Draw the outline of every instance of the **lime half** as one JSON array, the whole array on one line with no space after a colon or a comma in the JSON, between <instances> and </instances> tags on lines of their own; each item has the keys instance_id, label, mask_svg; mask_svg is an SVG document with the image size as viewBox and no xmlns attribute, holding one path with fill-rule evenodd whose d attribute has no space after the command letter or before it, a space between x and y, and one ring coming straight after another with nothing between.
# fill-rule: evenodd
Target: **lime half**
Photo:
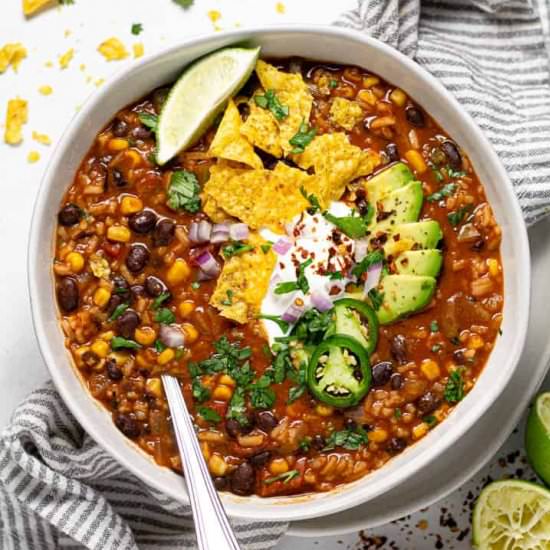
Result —
<instances>
[{"instance_id":1,"label":"lime half","mask_svg":"<svg viewBox=\"0 0 550 550\"><path fill-rule=\"evenodd\" d=\"M517 480L504 480L491 483L481 492L475 507L473 517L473 542L475 547L481 550L550 550L550 491L543 487L533 483Z\"/></svg>"},{"instance_id":2,"label":"lime half","mask_svg":"<svg viewBox=\"0 0 550 550\"><path fill-rule=\"evenodd\" d=\"M539 394L531 410L527 423L525 437L525 445L528 458L533 468L543 481L550 486L550 392Z\"/></svg>"},{"instance_id":3,"label":"lime half","mask_svg":"<svg viewBox=\"0 0 550 550\"><path fill-rule=\"evenodd\" d=\"M248 49L235 47L218 50L198 60L187 68L172 88L161 110L156 134L157 140L157 151L156 156L158 164L163 165L180 151L194 143L208 127L223 108L227 100L241 88L248 79L254 68L261 48Z\"/></svg>"}]
</instances>

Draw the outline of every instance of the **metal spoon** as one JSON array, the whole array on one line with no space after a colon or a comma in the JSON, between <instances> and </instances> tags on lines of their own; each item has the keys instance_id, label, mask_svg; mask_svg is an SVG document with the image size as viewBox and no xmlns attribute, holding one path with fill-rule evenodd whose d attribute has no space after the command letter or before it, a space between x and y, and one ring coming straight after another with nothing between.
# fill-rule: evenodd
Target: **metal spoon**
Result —
<instances>
[{"instance_id":1,"label":"metal spoon","mask_svg":"<svg viewBox=\"0 0 550 550\"><path fill-rule=\"evenodd\" d=\"M188 412L178 380L173 376L162 374L163 384L170 410L176 438L184 469L184 478L188 490L196 531L199 550L239 550L240 548L212 480L205 462L196 436L191 417Z\"/></svg>"}]
</instances>

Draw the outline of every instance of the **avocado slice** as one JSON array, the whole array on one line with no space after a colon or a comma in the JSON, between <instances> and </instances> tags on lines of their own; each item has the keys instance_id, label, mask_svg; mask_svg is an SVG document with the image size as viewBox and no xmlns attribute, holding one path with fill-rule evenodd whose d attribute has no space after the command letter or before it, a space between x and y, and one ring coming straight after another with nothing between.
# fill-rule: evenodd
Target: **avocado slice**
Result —
<instances>
[{"instance_id":1,"label":"avocado slice","mask_svg":"<svg viewBox=\"0 0 550 550\"><path fill-rule=\"evenodd\" d=\"M400 224L394 227L392 232L388 239L384 245L384 253L387 258L392 257L397 257L400 253L414 248L427 249L436 248L443 235L439 223L434 220L419 221L421 222Z\"/></svg>"},{"instance_id":2,"label":"avocado slice","mask_svg":"<svg viewBox=\"0 0 550 550\"><path fill-rule=\"evenodd\" d=\"M418 311L428 305L434 293L436 286L436 279L430 276L406 275L394 274L396 275L389 275L383 278L378 288L379 292L383 293L383 301L377 313L379 320L381 324L387 324Z\"/></svg>"},{"instance_id":3,"label":"avocado slice","mask_svg":"<svg viewBox=\"0 0 550 550\"><path fill-rule=\"evenodd\" d=\"M403 162L397 162L374 176L366 182L366 188L368 195L369 202L374 205L395 190L414 180L414 176L411 170Z\"/></svg>"},{"instance_id":4,"label":"avocado slice","mask_svg":"<svg viewBox=\"0 0 550 550\"><path fill-rule=\"evenodd\" d=\"M335 334L343 334L354 338L362 345L366 348L368 347L367 332L362 324L358 314L344 305L337 305L335 308Z\"/></svg>"},{"instance_id":5,"label":"avocado slice","mask_svg":"<svg viewBox=\"0 0 550 550\"><path fill-rule=\"evenodd\" d=\"M401 253L394 262L397 274L405 274L426 276L437 277L441 268L443 259L441 250L436 249L430 249L426 250L411 250Z\"/></svg>"}]
</instances>

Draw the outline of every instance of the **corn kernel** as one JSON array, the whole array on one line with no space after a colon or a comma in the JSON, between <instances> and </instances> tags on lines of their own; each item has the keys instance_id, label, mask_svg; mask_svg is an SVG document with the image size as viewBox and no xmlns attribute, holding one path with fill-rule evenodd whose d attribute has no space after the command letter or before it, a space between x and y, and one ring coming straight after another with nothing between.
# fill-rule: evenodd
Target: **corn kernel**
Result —
<instances>
[{"instance_id":1,"label":"corn kernel","mask_svg":"<svg viewBox=\"0 0 550 550\"><path fill-rule=\"evenodd\" d=\"M227 386L234 387L236 384L235 380L230 376L226 374L222 374L219 379L219 383Z\"/></svg>"},{"instance_id":2,"label":"corn kernel","mask_svg":"<svg viewBox=\"0 0 550 550\"><path fill-rule=\"evenodd\" d=\"M372 441L376 443L380 443L386 441L388 437L388 433L385 429L377 428L367 433L369 441Z\"/></svg>"},{"instance_id":3,"label":"corn kernel","mask_svg":"<svg viewBox=\"0 0 550 550\"><path fill-rule=\"evenodd\" d=\"M286 459L281 457L282 458L276 458L272 460L269 466L269 470L271 474L275 475L279 475L285 473L289 470L289 465Z\"/></svg>"},{"instance_id":4,"label":"corn kernel","mask_svg":"<svg viewBox=\"0 0 550 550\"><path fill-rule=\"evenodd\" d=\"M428 424L424 422L423 422L413 427L412 432L413 439L419 439L424 436L428 432L429 428Z\"/></svg>"},{"instance_id":5,"label":"corn kernel","mask_svg":"<svg viewBox=\"0 0 550 550\"><path fill-rule=\"evenodd\" d=\"M138 197L132 196L126 196L122 198L120 208L122 214L126 215L135 213L141 211L143 208L143 202Z\"/></svg>"},{"instance_id":6,"label":"corn kernel","mask_svg":"<svg viewBox=\"0 0 550 550\"><path fill-rule=\"evenodd\" d=\"M233 390L231 387L221 384L215 387L212 394L213 399L223 401L228 401L232 398Z\"/></svg>"},{"instance_id":7,"label":"corn kernel","mask_svg":"<svg viewBox=\"0 0 550 550\"><path fill-rule=\"evenodd\" d=\"M74 354L77 360L81 360L83 355L87 352L90 351L90 347L88 346L81 346L75 350Z\"/></svg>"},{"instance_id":8,"label":"corn kernel","mask_svg":"<svg viewBox=\"0 0 550 550\"><path fill-rule=\"evenodd\" d=\"M151 368L150 362L149 361L146 356L142 353L138 353L135 358L137 365L141 368L147 369Z\"/></svg>"},{"instance_id":9,"label":"corn kernel","mask_svg":"<svg viewBox=\"0 0 550 550\"><path fill-rule=\"evenodd\" d=\"M363 77L363 87L365 88L369 88L375 85L379 84L380 80L378 77L374 76Z\"/></svg>"},{"instance_id":10,"label":"corn kernel","mask_svg":"<svg viewBox=\"0 0 550 550\"><path fill-rule=\"evenodd\" d=\"M441 374L440 368L437 362L431 359L426 359L422 361L420 368L425 377L429 380L433 381L439 378Z\"/></svg>"},{"instance_id":11,"label":"corn kernel","mask_svg":"<svg viewBox=\"0 0 550 550\"><path fill-rule=\"evenodd\" d=\"M417 174L421 174L427 171L427 166L422 156L417 150L411 149L405 153L405 157L413 169Z\"/></svg>"},{"instance_id":12,"label":"corn kernel","mask_svg":"<svg viewBox=\"0 0 550 550\"><path fill-rule=\"evenodd\" d=\"M372 90L368 89L367 90L363 90L359 91L357 95L357 99L371 106L375 106L377 99L375 95Z\"/></svg>"},{"instance_id":13,"label":"corn kernel","mask_svg":"<svg viewBox=\"0 0 550 550\"><path fill-rule=\"evenodd\" d=\"M476 334L471 334L469 338L468 337L467 345L468 349L472 350L476 350L482 348L484 345L484 341L482 337Z\"/></svg>"},{"instance_id":14,"label":"corn kernel","mask_svg":"<svg viewBox=\"0 0 550 550\"><path fill-rule=\"evenodd\" d=\"M116 364L120 366L124 365L128 359L128 355L126 353L120 352L111 352L108 357L115 360Z\"/></svg>"},{"instance_id":15,"label":"corn kernel","mask_svg":"<svg viewBox=\"0 0 550 550\"><path fill-rule=\"evenodd\" d=\"M318 415L325 417L331 416L334 412L334 407L324 404L320 403L316 405L315 410Z\"/></svg>"},{"instance_id":16,"label":"corn kernel","mask_svg":"<svg viewBox=\"0 0 550 550\"><path fill-rule=\"evenodd\" d=\"M190 323L184 323L182 327L185 335L185 340L186 344L190 344L195 342L198 338L199 334L196 328Z\"/></svg>"},{"instance_id":17,"label":"corn kernel","mask_svg":"<svg viewBox=\"0 0 550 550\"><path fill-rule=\"evenodd\" d=\"M209 444L206 442L201 442L200 445L203 456L205 460L209 460L211 453Z\"/></svg>"},{"instance_id":18,"label":"corn kernel","mask_svg":"<svg viewBox=\"0 0 550 550\"><path fill-rule=\"evenodd\" d=\"M118 138L112 138L114 139L110 139L108 144L108 148L111 152L115 152L122 151L128 148L129 144L127 140L126 139Z\"/></svg>"},{"instance_id":19,"label":"corn kernel","mask_svg":"<svg viewBox=\"0 0 550 550\"><path fill-rule=\"evenodd\" d=\"M81 272L84 266L85 262L83 255L77 252L71 252L66 256L66 260L68 263L72 272L77 273Z\"/></svg>"},{"instance_id":20,"label":"corn kernel","mask_svg":"<svg viewBox=\"0 0 550 550\"><path fill-rule=\"evenodd\" d=\"M407 97L403 90L396 88L390 94L390 100L395 104L400 107L404 106L406 101L407 101Z\"/></svg>"},{"instance_id":21,"label":"corn kernel","mask_svg":"<svg viewBox=\"0 0 550 550\"><path fill-rule=\"evenodd\" d=\"M134 336L135 340L140 344L144 346L149 346L153 344L156 339L157 334L153 328L148 326L140 327L135 329Z\"/></svg>"},{"instance_id":22,"label":"corn kernel","mask_svg":"<svg viewBox=\"0 0 550 550\"><path fill-rule=\"evenodd\" d=\"M168 348L166 349L160 353L157 359L157 363L160 365L165 365L174 359L175 355L175 351L172 348Z\"/></svg>"},{"instance_id":23,"label":"corn kernel","mask_svg":"<svg viewBox=\"0 0 550 550\"><path fill-rule=\"evenodd\" d=\"M105 358L108 355L109 351L109 345L105 340L97 339L99 340L95 340L91 346L91 351L92 351L101 358Z\"/></svg>"},{"instance_id":24,"label":"corn kernel","mask_svg":"<svg viewBox=\"0 0 550 550\"><path fill-rule=\"evenodd\" d=\"M186 261L181 258L177 258L168 270L167 273L166 278L168 282L173 285L181 283L189 277L191 273L190 269Z\"/></svg>"},{"instance_id":25,"label":"corn kernel","mask_svg":"<svg viewBox=\"0 0 550 550\"><path fill-rule=\"evenodd\" d=\"M99 307L104 307L109 301L111 297L111 292L107 288L99 287L95 292L93 296L93 300L95 305Z\"/></svg>"},{"instance_id":26,"label":"corn kernel","mask_svg":"<svg viewBox=\"0 0 550 550\"><path fill-rule=\"evenodd\" d=\"M227 470L227 464L221 455L217 453L213 453L208 462L208 466L211 473L215 476L224 476Z\"/></svg>"},{"instance_id":27,"label":"corn kernel","mask_svg":"<svg viewBox=\"0 0 550 550\"><path fill-rule=\"evenodd\" d=\"M487 259L487 265L489 269L489 272L492 277L496 277L499 275L500 271L500 266L498 260L497 260L493 258L489 258L491 259Z\"/></svg>"},{"instance_id":28,"label":"corn kernel","mask_svg":"<svg viewBox=\"0 0 550 550\"><path fill-rule=\"evenodd\" d=\"M188 316L194 311L195 307L194 303L189 301L187 301L179 304L178 308L179 312L182 317L186 317Z\"/></svg>"},{"instance_id":29,"label":"corn kernel","mask_svg":"<svg viewBox=\"0 0 550 550\"><path fill-rule=\"evenodd\" d=\"M131 168L135 168L141 164L143 160L141 156L137 151L133 149L128 149L124 154L127 167L128 166Z\"/></svg>"},{"instance_id":30,"label":"corn kernel","mask_svg":"<svg viewBox=\"0 0 550 550\"><path fill-rule=\"evenodd\" d=\"M127 227L119 225L113 225L108 228L107 233L107 238L110 240L120 242L125 242L125 243L130 241L131 235L130 231Z\"/></svg>"},{"instance_id":31,"label":"corn kernel","mask_svg":"<svg viewBox=\"0 0 550 550\"><path fill-rule=\"evenodd\" d=\"M104 332L99 334L99 337L104 340L108 342L112 340L114 336L114 332L112 331L106 331Z\"/></svg>"},{"instance_id":32,"label":"corn kernel","mask_svg":"<svg viewBox=\"0 0 550 550\"><path fill-rule=\"evenodd\" d=\"M151 378L147 379L146 384L146 392L155 396L155 397L162 398L162 384L160 378Z\"/></svg>"}]
</instances>

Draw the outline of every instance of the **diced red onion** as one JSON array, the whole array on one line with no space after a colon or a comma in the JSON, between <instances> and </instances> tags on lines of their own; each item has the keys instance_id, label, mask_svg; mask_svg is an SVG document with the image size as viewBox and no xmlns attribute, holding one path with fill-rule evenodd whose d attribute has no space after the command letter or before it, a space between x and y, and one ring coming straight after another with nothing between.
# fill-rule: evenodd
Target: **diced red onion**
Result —
<instances>
[{"instance_id":1,"label":"diced red onion","mask_svg":"<svg viewBox=\"0 0 550 550\"><path fill-rule=\"evenodd\" d=\"M231 225L229 228L229 235L231 239L236 241L240 240L244 240L248 239L249 235L249 228L247 224L243 223L236 223Z\"/></svg>"},{"instance_id":2,"label":"diced red onion","mask_svg":"<svg viewBox=\"0 0 550 550\"><path fill-rule=\"evenodd\" d=\"M311 293L311 300L314 307L318 310L322 312L327 311L332 308L332 302L330 298L327 293L323 290L316 290Z\"/></svg>"},{"instance_id":3,"label":"diced red onion","mask_svg":"<svg viewBox=\"0 0 550 550\"><path fill-rule=\"evenodd\" d=\"M209 242L211 234L212 228L212 224L204 219L199 222L195 222L191 223L188 236L190 241L196 243L204 243Z\"/></svg>"},{"instance_id":4,"label":"diced red onion","mask_svg":"<svg viewBox=\"0 0 550 550\"><path fill-rule=\"evenodd\" d=\"M285 312L281 315L281 319L286 322L293 324L297 322L302 315L304 311L304 307L296 305L294 299Z\"/></svg>"},{"instance_id":5,"label":"diced red onion","mask_svg":"<svg viewBox=\"0 0 550 550\"><path fill-rule=\"evenodd\" d=\"M214 224L210 239L210 243L217 244L225 242L229 240L229 225L221 223L222 224Z\"/></svg>"},{"instance_id":6,"label":"diced red onion","mask_svg":"<svg viewBox=\"0 0 550 550\"><path fill-rule=\"evenodd\" d=\"M185 341L184 335L179 325L171 324L173 325L161 325L159 333L159 338L162 343L168 347L172 348L176 348L180 347L184 345Z\"/></svg>"},{"instance_id":7,"label":"diced red onion","mask_svg":"<svg viewBox=\"0 0 550 550\"><path fill-rule=\"evenodd\" d=\"M368 249L368 243L366 239L355 240L354 259L358 263L367 255Z\"/></svg>"},{"instance_id":8,"label":"diced red onion","mask_svg":"<svg viewBox=\"0 0 550 550\"><path fill-rule=\"evenodd\" d=\"M364 292L366 295L369 291L378 286L383 266L383 262L378 262L373 264L368 268L367 273L367 278L364 287Z\"/></svg>"},{"instance_id":9,"label":"diced red onion","mask_svg":"<svg viewBox=\"0 0 550 550\"><path fill-rule=\"evenodd\" d=\"M199 280L207 280L212 279L218 276L221 270L220 266L212 254L207 250L200 255L196 258L196 262L199 266L200 270L199 276Z\"/></svg>"},{"instance_id":10,"label":"diced red onion","mask_svg":"<svg viewBox=\"0 0 550 550\"><path fill-rule=\"evenodd\" d=\"M198 243L198 226L199 226L198 222L193 222L190 224L188 236L190 241L194 243Z\"/></svg>"},{"instance_id":11,"label":"diced red onion","mask_svg":"<svg viewBox=\"0 0 550 550\"><path fill-rule=\"evenodd\" d=\"M280 238L273 246L272 248L276 253L280 255L284 255L289 251L292 246L292 244L289 240L284 238Z\"/></svg>"}]
</instances>

